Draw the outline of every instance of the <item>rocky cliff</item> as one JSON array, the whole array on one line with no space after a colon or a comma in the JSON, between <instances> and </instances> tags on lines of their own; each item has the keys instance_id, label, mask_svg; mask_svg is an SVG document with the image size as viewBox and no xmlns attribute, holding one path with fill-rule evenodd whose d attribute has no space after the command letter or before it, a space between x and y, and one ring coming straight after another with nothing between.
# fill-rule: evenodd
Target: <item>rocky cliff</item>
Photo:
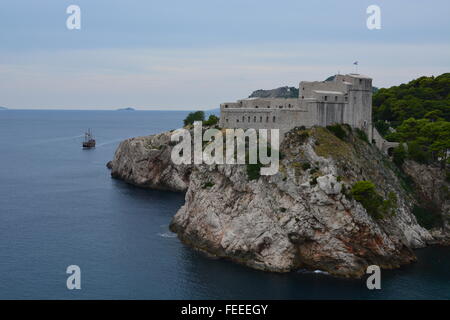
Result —
<instances>
[{"instance_id":1,"label":"rocky cliff","mask_svg":"<svg viewBox=\"0 0 450 320\"><path fill-rule=\"evenodd\" d=\"M185 243L212 256L227 258L256 269L279 272L285 272L300 268L319 269L334 275L349 277L359 277L363 275L368 265L375 264L383 268L395 268L413 261L417 258L411 249L425 246L435 240L429 232L418 224L412 212L412 207L416 201L389 160L374 147L349 130L344 138L339 138L323 127L304 130L297 128L288 133L280 148L282 156L279 172L272 176L264 176L251 180L248 175L247 165L173 165L170 156L173 145L170 141L170 132L123 141L118 148L112 161L108 163L112 176L142 187L154 188L186 192L186 201L173 218L170 228ZM375 185L379 194L385 199L394 194L397 200L390 214L380 219L373 218L360 203L354 200L349 191L354 182L370 179Z\"/></svg>"}]
</instances>

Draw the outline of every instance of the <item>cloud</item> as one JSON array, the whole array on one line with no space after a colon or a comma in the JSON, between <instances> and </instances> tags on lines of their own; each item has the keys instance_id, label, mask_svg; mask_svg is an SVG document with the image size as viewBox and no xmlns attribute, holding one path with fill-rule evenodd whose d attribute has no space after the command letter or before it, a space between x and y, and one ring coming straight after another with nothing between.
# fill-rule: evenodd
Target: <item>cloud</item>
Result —
<instances>
[{"instance_id":1,"label":"cloud","mask_svg":"<svg viewBox=\"0 0 450 320\"><path fill-rule=\"evenodd\" d=\"M352 62L357 59L360 63L359 71L374 78L374 86L389 86L399 84L423 75L436 75L447 71L450 64L450 44L430 44L422 45L404 44L340 43L328 44L316 42L298 44L286 43L268 43L256 45L224 46L187 48L119 49L47 50L0 54L0 80L3 84L0 90L0 105L21 108L113 108L125 106L165 109L213 108L224 102L248 96L253 90L288 85L297 86L300 80L322 80L336 72L346 73L355 71Z\"/></svg>"}]
</instances>

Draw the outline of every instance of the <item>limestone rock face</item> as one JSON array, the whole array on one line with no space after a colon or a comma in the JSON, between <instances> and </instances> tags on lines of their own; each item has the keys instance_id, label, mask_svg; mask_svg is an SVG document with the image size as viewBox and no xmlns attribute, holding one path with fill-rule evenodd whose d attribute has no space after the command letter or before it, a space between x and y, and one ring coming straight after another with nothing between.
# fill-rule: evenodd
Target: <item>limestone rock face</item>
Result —
<instances>
[{"instance_id":1,"label":"limestone rock face","mask_svg":"<svg viewBox=\"0 0 450 320\"><path fill-rule=\"evenodd\" d=\"M342 141L322 127L308 130L291 130L283 141L280 151L283 155L278 173L271 176L263 176L255 180L249 180L246 165L189 165L175 166L170 160L170 133L130 139L121 143L111 164L112 175L139 186L186 192L185 203L174 216L170 226L183 242L194 248L215 256L230 259L256 269L279 272L287 272L298 268L319 269L334 275L349 277L362 277L368 265L375 264L383 268L395 268L417 259L411 249L424 246L433 239L432 235L418 224L411 212L411 207L415 200L403 189L387 158L374 147L350 134L347 141ZM372 218L361 205L349 196L349 190L352 184L361 180L372 180L377 187L377 191L385 198L390 191L398 198L393 214L379 220Z\"/></svg>"},{"instance_id":2,"label":"limestone rock face","mask_svg":"<svg viewBox=\"0 0 450 320\"><path fill-rule=\"evenodd\" d=\"M403 165L403 170L411 177L414 182L417 194L419 195L421 201L427 203L431 204L441 213L443 224L442 230L434 230L435 233L440 231L443 235L446 238L450 237L450 184L446 180L445 170L439 167L420 164L416 162L408 160Z\"/></svg>"},{"instance_id":3,"label":"limestone rock face","mask_svg":"<svg viewBox=\"0 0 450 320\"><path fill-rule=\"evenodd\" d=\"M138 186L157 189L179 191L186 191L189 183L189 178L191 167L186 165L174 165L171 160L170 131L153 136L132 138L121 142L116 152L113 160L106 165L112 170L111 172L112 177L119 178L127 182Z\"/></svg>"}]
</instances>

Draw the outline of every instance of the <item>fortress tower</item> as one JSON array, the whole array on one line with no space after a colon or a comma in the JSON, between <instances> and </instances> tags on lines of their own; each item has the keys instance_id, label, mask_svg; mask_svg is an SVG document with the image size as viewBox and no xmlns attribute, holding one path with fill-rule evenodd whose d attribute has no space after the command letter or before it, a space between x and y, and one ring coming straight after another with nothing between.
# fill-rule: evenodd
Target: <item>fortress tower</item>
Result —
<instances>
[{"instance_id":1,"label":"fortress tower","mask_svg":"<svg viewBox=\"0 0 450 320\"><path fill-rule=\"evenodd\" d=\"M371 142L373 138L372 117L372 78L358 74L348 74L346 75L335 75L330 81L300 82L298 98L285 99L281 98L250 98L221 104L220 127L225 128L253 128L258 129L263 128L267 129L276 128L280 129L280 137L283 137L284 133L295 127L304 126L308 128L314 126L325 126L338 123L348 124L352 127L362 129L367 135Z\"/></svg>"}]
</instances>

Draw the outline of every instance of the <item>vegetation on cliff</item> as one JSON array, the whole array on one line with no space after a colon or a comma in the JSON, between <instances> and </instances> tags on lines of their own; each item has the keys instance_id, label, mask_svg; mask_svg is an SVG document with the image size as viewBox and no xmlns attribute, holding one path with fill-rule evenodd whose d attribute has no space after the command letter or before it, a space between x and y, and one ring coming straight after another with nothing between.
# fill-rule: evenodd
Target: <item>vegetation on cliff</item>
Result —
<instances>
[{"instance_id":1,"label":"vegetation on cliff","mask_svg":"<svg viewBox=\"0 0 450 320\"><path fill-rule=\"evenodd\" d=\"M351 194L353 198L357 201L361 203L368 213L375 219L381 219L386 217L390 215L395 215L395 211L397 202L397 198L394 192L389 192L388 197L385 201L383 197L376 192L375 185L370 181L357 181L353 186L351 190Z\"/></svg>"},{"instance_id":2,"label":"vegetation on cliff","mask_svg":"<svg viewBox=\"0 0 450 320\"><path fill-rule=\"evenodd\" d=\"M447 152L450 148L450 73L445 73L437 77L421 77L406 84L380 89L373 97L373 117L375 125L380 133L385 136L388 140L406 143L408 148L400 148L395 151L395 159L397 164L401 164L407 158L423 163L439 162L443 165L448 161ZM391 126L395 131L390 130Z\"/></svg>"}]
</instances>

